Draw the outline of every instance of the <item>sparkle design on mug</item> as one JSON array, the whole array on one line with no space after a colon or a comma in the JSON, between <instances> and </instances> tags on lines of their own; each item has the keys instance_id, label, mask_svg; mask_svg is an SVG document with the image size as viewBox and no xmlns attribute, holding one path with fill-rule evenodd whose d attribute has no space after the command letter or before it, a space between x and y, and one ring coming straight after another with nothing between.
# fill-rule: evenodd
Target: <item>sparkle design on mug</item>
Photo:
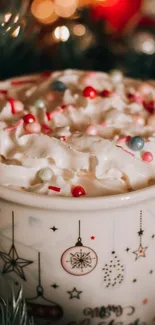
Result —
<instances>
[{"instance_id":1,"label":"sparkle design on mug","mask_svg":"<svg viewBox=\"0 0 155 325\"><path fill-rule=\"evenodd\" d=\"M57 320L61 319L63 315L63 311L61 306L60 306L56 303L48 299L44 296L44 289L42 285L41 274L41 263L40 252L38 252L38 283L36 289L37 295L31 298L27 298L26 300L28 309L28 313L30 316L39 317L43 317L44 319Z\"/></svg>"},{"instance_id":2,"label":"sparkle design on mug","mask_svg":"<svg viewBox=\"0 0 155 325\"><path fill-rule=\"evenodd\" d=\"M121 284L123 282L124 278L124 267L121 263L119 258L117 256L115 251L111 251L112 257L109 264L105 264L103 269L104 273L104 283L106 288L113 287L114 287Z\"/></svg>"},{"instance_id":3,"label":"sparkle design on mug","mask_svg":"<svg viewBox=\"0 0 155 325\"><path fill-rule=\"evenodd\" d=\"M97 265L98 259L97 255L94 250L88 247L83 245L81 237L81 225L79 220L79 230L77 242L74 247L69 248L62 254L61 259L61 263L64 270L70 274L75 276L79 276L86 275L93 271Z\"/></svg>"},{"instance_id":4,"label":"sparkle design on mug","mask_svg":"<svg viewBox=\"0 0 155 325\"><path fill-rule=\"evenodd\" d=\"M142 242L142 237L144 234L144 230L142 228L142 211L140 211L140 230L138 231L139 241L139 245L137 250L133 251L133 255L134 254L136 255L135 260L137 260L141 257L146 257L146 250L148 247L149 246L143 247Z\"/></svg>"},{"instance_id":5,"label":"sparkle design on mug","mask_svg":"<svg viewBox=\"0 0 155 325\"><path fill-rule=\"evenodd\" d=\"M20 258L17 252L17 250L15 246L14 233L14 213L12 210L12 244L8 254L3 252L0 252L0 257L5 263L3 268L2 273L7 273L14 272L21 278L25 281L26 281L26 278L24 273L23 268L33 263L33 261L30 261L26 259Z\"/></svg>"}]
</instances>

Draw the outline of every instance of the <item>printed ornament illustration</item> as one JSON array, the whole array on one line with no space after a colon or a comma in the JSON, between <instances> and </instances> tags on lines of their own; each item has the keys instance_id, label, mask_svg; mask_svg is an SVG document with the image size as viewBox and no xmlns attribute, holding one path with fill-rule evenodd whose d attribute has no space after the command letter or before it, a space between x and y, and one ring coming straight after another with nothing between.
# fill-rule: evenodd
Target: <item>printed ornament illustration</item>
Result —
<instances>
[{"instance_id":1,"label":"printed ornament illustration","mask_svg":"<svg viewBox=\"0 0 155 325\"><path fill-rule=\"evenodd\" d=\"M138 231L139 241L139 245L137 250L133 251L133 255L134 254L136 255L135 260L137 260L141 257L146 257L145 253L147 248L149 247L145 246L147 247L143 247L142 242L142 237L144 233L144 230L142 228L142 211L140 211L140 230Z\"/></svg>"},{"instance_id":2,"label":"printed ornament illustration","mask_svg":"<svg viewBox=\"0 0 155 325\"><path fill-rule=\"evenodd\" d=\"M63 311L61 307L56 303L52 301L45 298L44 295L44 290L41 281L41 272L40 255L40 251L38 254L38 284L36 288L37 294L37 295L31 298L27 298L26 301L28 310L28 314L31 316L45 319L46 320L53 320L55 321L61 319L63 315Z\"/></svg>"},{"instance_id":3,"label":"printed ornament illustration","mask_svg":"<svg viewBox=\"0 0 155 325\"><path fill-rule=\"evenodd\" d=\"M33 263L34 262L23 258L20 258L17 252L17 250L15 246L14 231L14 213L12 210L12 244L8 254L4 252L0 252L0 257L5 263L3 268L2 273L9 273L13 272L17 274L19 277L25 281L26 281L26 278L24 273L23 268Z\"/></svg>"},{"instance_id":4,"label":"printed ornament illustration","mask_svg":"<svg viewBox=\"0 0 155 325\"><path fill-rule=\"evenodd\" d=\"M104 265L104 268L102 269L104 272L104 276L103 280L104 282L105 288L112 288L118 286L123 282L124 278L124 266L119 259L115 250L112 250L111 255L110 262ZM115 235L115 224L113 224L113 236ZM115 242L114 238L113 238L113 242Z\"/></svg>"},{"instance_id":5,"label":"printed ornament illustration","mask_svg":"<svg viewBox=\"0 0 155 325\"><path fill-rule=\"evenodd\" d=\"M81 229L80 220L79 223L79 235L77 241L77 242L74 247L69 248L62 254L61 261L62 266L66 272L67 272L72 275L77 276L81 276L86 275L93 271L97 265L98 259L97 255L94 250L88 247L83 245L81 237Z\"/></svg>"}]
</instances>

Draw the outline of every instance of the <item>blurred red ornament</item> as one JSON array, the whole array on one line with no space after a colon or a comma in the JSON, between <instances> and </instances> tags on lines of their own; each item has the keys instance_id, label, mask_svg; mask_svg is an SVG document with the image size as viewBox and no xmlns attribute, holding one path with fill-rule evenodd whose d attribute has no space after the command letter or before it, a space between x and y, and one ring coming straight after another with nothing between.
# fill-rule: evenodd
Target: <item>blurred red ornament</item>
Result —
<instances>
[{"instance_id":1,"label":"blurred red ornament","mask_svg":"<svg viewBox=\"0 0 155 325\"><path fill-rule=\"evenodd\" d=\"M95 4L92 8L92 19L94 20L98 20L103 19L107 22L109 27L114 31L118 33L122 32L137 21L139 21L141 15L140 11L143 0L133 0L135 1L127 0L105 0L102 2L101 0L100 4Z\"/></svg>"}]
</instances>

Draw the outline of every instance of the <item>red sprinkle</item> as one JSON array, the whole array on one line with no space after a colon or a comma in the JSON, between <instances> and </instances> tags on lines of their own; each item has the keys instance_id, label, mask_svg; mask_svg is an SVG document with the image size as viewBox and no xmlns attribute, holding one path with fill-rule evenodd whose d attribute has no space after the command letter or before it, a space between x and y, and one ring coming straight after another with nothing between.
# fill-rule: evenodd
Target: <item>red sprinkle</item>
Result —
<instances>
[{"instance_id":1,"label":"red sprinkle","mask_svg":"<svg viewBox=\"0 0 155 325\"><path fill-rule=\"evenodd\" d=\"M8 94L8 90L0 90L0 94L7 95Z\"/></svg>"},{"instance_id":2,"label":"red sprinkle","mask_svg":"<svg viewBox=\"0 0 155 325\"><path fill-rule=\"evenodd\" d=\"M62 110L66 109L67 107L67 105L62 105L60 106Z\"/></svg>"},{"instance_id":3,"label":"red sprinkle","mask_svg":"<svg viewBox=\"0 0 155 325\"><path fill-rule=\"evenodd\" d=\"M16 114L15 103L14 105L15 99L13 98L9 98L8 100L11 106L11 110L12 114Z\"/></svg>"},{"instance_id":4,"label":"red sprinkle","mask_svg":"<svg viewBox=\"0 0 155 325\"><path fill-rule=\"evenodd\" d=\"M46 71L42 73L42 76L46 78L50 77L51 75L51 71Z\"/></svg>"},{"instance_id":5,"label":"red sprinkle","mask_svg":"<svg viewBox=\"0 0 155 325\"><path fill-rule=\"evenodd\" d=\"M25 124L27 124L32 123L36 121L36 119L33 114L26 114L23 118Z\"/></svg>"},{"instance_id":6,"label":"red sprinkle","mask_svg":"<svg viewBox=\"0 0 155 325\"><path fill-rule=\"evenodd\" d=\"M151 114L153 114L155 112L155 108L154 101L152 100L148 102L145 102L144 100L143 105L146 110L147 111Z\"/></svg>"},{"instance_id":7,"label":"red sprinkle","mask_svg":"<svg viewBox=\"0 0 155 325\"><path fill-rule=\"evenodd\" d=\"M132 102L141 103L142 103L143 100L141 96L140 95L135 93L136 94L131 93L127 94L128 99Z\"/></svg>"},{"instance_id":8,"label":"red sprinkle","mask_svg":"<svg viewBox=\"0 0 155 325\"><path fill-rule=\"evenodd\" d=\"M29 79L25 80L15 80L11 81L11 85L16 86L25 84L30 83L34 83L37 81L34 79Z\"/></svg>"},{"instance_id":9,"label":"red sprinkle","mask_svg":"<svg viewBox=\"0 0 155 325\"><path fill-rule=\"evenodd\" d=\"M119 149L120 148L125 152L129 154L134 157L135 155L132 153L124 149L123 147L116 145Z\"/></svg>"},{"instance_id":10,"label":"red sprinkle","mask_svg":"<svg viewBox=\"0 0 155 325\"><path fill-rule=\"evenodd\" d=\"M83 91L83 96L88 98L93 99L97 96L97 92L93 87L90 86L86 87Z\"/></svg>"},{"instance_id":11,"label":"red sprinkle","mask_svg":"<svg viewBox=\"0 0 155 325\"><path fill-rule=\"evenodd\" d=\"M46 112L46 115L49 122L52 118L52 112Z\"/></svg>"},{"instance_id":12,"label":"red sprinkle","mask_svg":"<svg viewBox=\"0 0 155 325\"><path fill-rule=\"evenodd\" d=\"M66 137L65 136L61 136L60 139L62 141L66 141Z\"/></svg>"},{"instance_id":13,"label":"red sprinkle","mask_svg":"<svg viewBox=\"0 0 155 325\"><path fill-rule=\"evenodd\" d=\"M42 127L43 131L47 134L53 131L48 125L44 124L42 124Z\"/></svg>"},{"instance_id":14,"label":"red sprinkle","mask_svg":"<svg viewBox=\"0 0 155 325\"><path fill-rule=\"evenodd\" d=\"M153 161L153 156L151 152L144 152L142 155L142 160L149 163Z\"/></svg>"},{"instance_id":15,"label":"red sprinkle","mask_svg":"<svg viewBox=\"0 0 155 325\"><path fill-rule=\"evenodd\" d=\"M73 187L71 191L72 195L72 196L77 197L84 196L86 193L83 187L81 186L77 186Z\"/></svg>"},{"instance_id":16,"label":"red sprinkle","mask_svg":"<svg viewBox=\"0 0 155 325\"><path fill-rule=\"evenodd\" d=\"M99 94L103 97L108 97L112 94L111 93L109 90L106 89L104 90Z\"/></svg>"},{"instance_id":17,"label":"red sprinkle","mask_svg":"<svg viewBox=\"0 0 155 325\"><path fill-rule=\"evenodd\" d=\"M61 188L53 186L49 186L48 189L51 190L55 191L56 192L60 192L61 190Z\"/></svg>"},{"instance_id":18,"label":"red sprinkle","mask_svg":"<svg viewBox=\"0 0 155 325\"><path fill-rule=\"evenodd\" d=\"M128 142L131 138L131 136L125 136L125 137L118 139L118 143L124 143Z\"/></svg>"}]
</instances>

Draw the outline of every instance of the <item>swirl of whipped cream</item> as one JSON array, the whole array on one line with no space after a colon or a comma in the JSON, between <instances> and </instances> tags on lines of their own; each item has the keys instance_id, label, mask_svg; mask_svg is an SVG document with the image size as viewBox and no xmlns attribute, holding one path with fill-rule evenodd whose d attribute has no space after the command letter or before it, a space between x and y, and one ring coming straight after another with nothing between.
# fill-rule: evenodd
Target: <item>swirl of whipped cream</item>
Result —
<instances>
[{"instance_id":1,"label":"swirl of whipped cream","mask_svg":"<svg viewBox=\"0 0 155 325\"><path fill-rule=\"evenodd\" d=\"M148 123L149 113L143 106L143 101L136 102L137 91L141 97L141 82L123 78L119 83L115 83L110 75L102 73L67 70L53 73L47 77L43 74L15 79L12 79L0 84L0 184L32 192L50 195L72 196L72 187L78 185L84 188L87 196L100 196L123 193L148 186L155 179L155 159L148 163L142 160L140 151L135 152L129 147L127 142L118 142L122 137L140 135L145 139L145 145L143 151L150 152L155 157L155 131L153 126ZM41 133L28 133L23 118L28 113L33 114L41 128ZM93 99L83 96L83 89L87 86L94 87L98 95ZM45 181L39 178L39 171L47 167L52 170L51 180ZM51 84L55 81L60 81L64 83L67 89L63 92L52 90ZM145 100L149 102L155 100L155 88L151 83L151 92ZM20 110L14 113L9 98L13 99L14 106L18 103ZM109 93L108 97L101 96L101 92L106 89ZM91 135L86 129L91 125L95 133ZM128 96L129 93L135 94L135 100L131 101ZM145 121L143 125L134 122L139 118ZM43 104L40 108L36 104L39 99ZM57 187L58 191L50 190Z\"/></svg>"}]
</instances>

